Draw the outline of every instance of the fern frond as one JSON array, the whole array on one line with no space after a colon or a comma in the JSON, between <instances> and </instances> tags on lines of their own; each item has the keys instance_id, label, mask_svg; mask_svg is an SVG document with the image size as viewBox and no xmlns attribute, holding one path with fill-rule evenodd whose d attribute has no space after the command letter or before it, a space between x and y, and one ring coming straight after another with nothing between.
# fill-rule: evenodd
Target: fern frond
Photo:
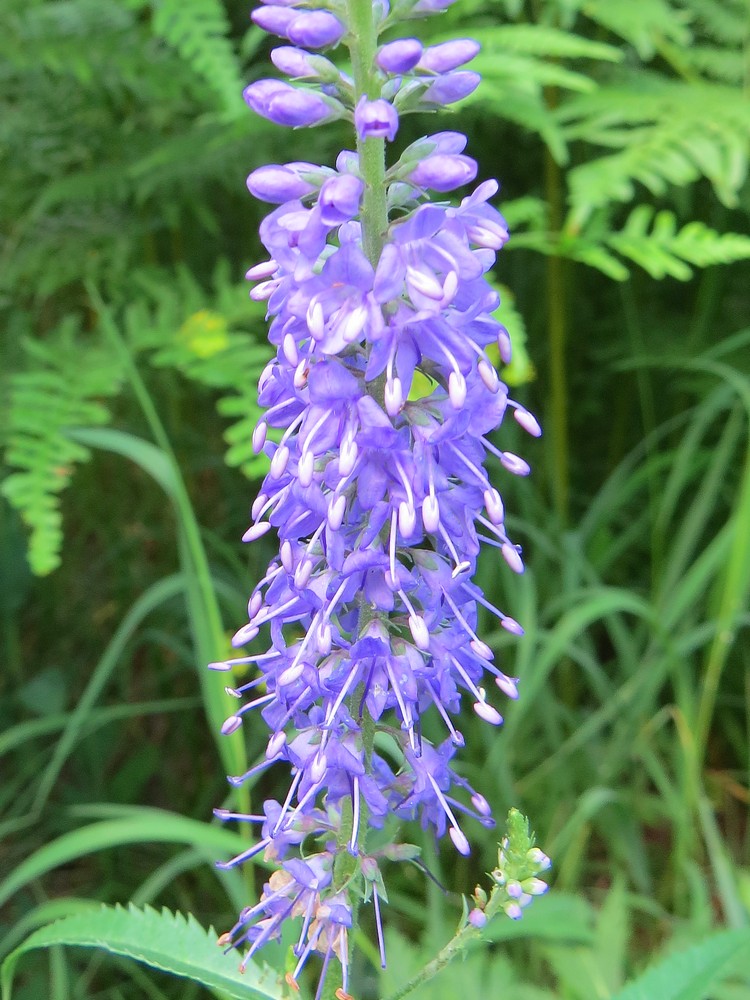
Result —
<instances>
[{"instance_id":1,"label":"fern frond","mask_svg":"<svg viewBox=\"0 0 750 1000\"><path fill-rule=\"evenodd\" d=\"M706 36L728 47L740 46L747 33L747 6L744 0L694 0L679 0L690 15L695 18L697 26Z\"/></svg>"},{"instance_id":2,"label":"fern frond","mask_svg":"<svg viewBox=\"0 0 750 1000\"><path fill-rule=\"evenodd\" d=\"M750 259L750 237L733 233L720 233L697 221L690 222L678 230L675 215L667 210L655 213L649 206L641 205L631 213L622 231L607 237L606 243L621 255L635 262L656 279L668 276L687 281L692 275L690 265L700 268L742 260Z\"/></svg>"},{"instance_id":3,"label":"fern frond","mask_svg":"<svg viewBox=\"0 0 750 1000\"><path fill-rule=\"evenodd\" d=\"M220 0L152 0L153 18L153 30L171 46L190 64L195 72L219 98L228 117L234 118L244 113L244 104L241 97L243 86L238 59L228 38L229 26L226 10Z\"/></svg>"},{"instance_id":4,"label":"fern frond","mask_svg":"<svg viewBox=\"0 0 750 1000\"><path fill-rule=\"evenodd\" d=\"M30 533L28 557L32 571L39 575L46 575L59 565L62 540L62 519L60 509L60 494L69 484L76 466L88 460L90 451L66 436L66 428L103 425L109 421L110 415L103 400L117 393L121 383L118 364L100 348L86 344L77 334L76 324L70 319L50 342L29 341L24 345L36 367L12 375L9 380L9 406L5 431L6 447L5 460L11 471L0 488L9 501L19 512Z\"/></svg>"},{"instance_id":5,"label":"fern frond","mask_svg":"<svg viewBox=\"0 0 750 1000\"><path fill-rule=\"evenodd\" d=\"M114 59L122 48L124 34L133 28L133 17L117 0L58 0L54 3L23 2L8 0L9 6L0 16L3 29L0 33L0 59L5 65L6 70L47 70L55 74L71 76L84 84L91 84L97 76L97 61ZM80 44L83 37L97 38L96 62L92 58L92 50Z\"/></svg>"},{"instance_id":6,"label":"fern frond","mask_svg":"<svg viewBox=\"0 0 750 1000\"><path fill-rule=\"evenodd\" d=\"M736 205L738 192L747 174L750 137L750 107L740 91L707 82L688 84L641 75L620 86L603 87L596 93L571 99L558 113L567 141L579 140L620 150L576 167L568 173L574 224L580 226L594 210L614 201L628 201L635 196L635 183L639 182L656 195L663 194L669 184L684 185L706 176L723 204Z\"/></svg>"},{"instance_id":7,"label":"fern frond","mask_svg":"<svg viewBox=\"0 0 750 1000\"><path fill-rule=\"evenodd\" d=\"M590 19L631 44L643 60L653 58L660 40L683 46L689 45L691 38L689 27L690 15L664 0L630 0L626 3L616 3L611 0L587 0L581 6L582 12Z\"/></svg>"},{"instance_id":8,"label":"fern frond","mask_svg":"<svg viewBox=\"0 0 750 1000\"><path fill-rule=\"evenodd\" d=\"M573 32L565 31L544 24L507 24L484 28L472 28L471 34L482 46L482 51L492 54L518 53L540 58L600 60L617 63L623 60L623 53L615 46L586 38Z\"/></svg>"},{"instance_id":9,"label":"fern frond","mask_svg":"<svg viewBox=\"0 0 750 1000\"><path fill-rule=\"evenodd\" d=\"M512 121L529 131L536 131L542 138L559 164L567 163L567 151L562 132L545 99L545 88L553 87L577 93L587 93L597 88L597 82L588 73L559 63L560 59L584 59L617 62L622 56L618 49L606 44L589 40L573 33L538 24L510 24L497 26L472 28L472 35L482 44L482 50L471 65L484 76L486 85L478 91L475 100L490 108L499 118Z\"/></svg>"},{"instance_id":10,"label":"fern frond","mask_svg":"<svg viewBox=\"0 0 750 1000\"><path fill-rule=\"evenodd\" d=\"M180 268L168 284L161 276L144 274L136 276L136 283L147 293L144 298L127 309L125 316L126 335L134 350L149 352L151 363L158 367L169 367L192 381L220 391L217 406L218 413L233 420L223 435L229 446L224 458L229 467L238 467L249 479L255 479L267 469L267 458L252 451L252 432L261 414L257 401L257 385L261 372L272 356L272 350L266 342L262 306L248 298L246 286L231 281L228 264L222 261L215 271L213 294L209 296L186 268Z\"/></svg>"}]
</instances>

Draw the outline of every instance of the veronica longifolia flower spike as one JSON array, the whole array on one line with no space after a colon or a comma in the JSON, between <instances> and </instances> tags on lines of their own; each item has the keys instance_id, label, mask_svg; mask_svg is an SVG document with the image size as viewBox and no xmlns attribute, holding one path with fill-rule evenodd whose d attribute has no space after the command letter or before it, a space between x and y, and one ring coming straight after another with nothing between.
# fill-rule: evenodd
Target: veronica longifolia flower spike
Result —
<instances>
[{"instance_id":1,"label":"veronica longifolia flower spike","mask_svg":"<svg viewBox=\"0 0 750 1000\"><path fill-rule=\"evenodd\" d=\"M294 44L274 50L274 64L292 75L295 85L268 78L249 85L244 97L255 112L293 129L341 116L349 120L357 150L343 150L332 168L299 161L257 168L247 180L251 193L274 206L259 228L269 258L249 269L253 298L266 302L275 357L259 380L259 402L266 409L252 439L271 461L243 540L250 542L275 531L280 548L248 599L248 619L232 640L237 648L265 636L265 651L210 665L238 677L228 691L239 703L222 730L233 733L258 712L270 731L264 759L245 774L229 778L235 786L278 764L288 767L292 777L284 801L267 800L257 817L217 811L218 816L258 824L258 838L225 869L261 854L278 865L257 904L247 908L221 942L245 948L243 965L292 918L300 918L292 986L313 953L323 957L319 996L332 961L340 967L340 997L349 995L350 932L359 900L373 903L382 959L381 904L387 899L379 865L389 858L414 856L408 844L368 853L366 832L395 816L448 835L457 852L469 854L472 823L493 826L489 804L452 767L464 739L454 720L464 697L487 725L501 724L500 697L518 697L516 679L504 675L476 629L481 606L516 636L522 626L492 605L472 579L481 542L497 548L511 570L523 573L521 550L506 533L504 504L485 467L488 453L497 458L504 474L526 475L530 468L520 456L498 449L489 437L509 410L532 436L541 433L534 417L512 400L491 359L496 344L504 361L509 360L509 336L493 317L499 299L486 277L508 235L503 217L489 204L499 187L487 180L456 204L429 201L427 191L448 192L475 179L477 164L463 153L467 138L458 132L439 132L415 142L386 171L384 147L396 135L401 115L457 100L474 89L479 77L462 67L478 52L476 43L463 39L425 49L416 38L380 39L396 20L441 12L449 0L400 0L392 5L359 0L328 5L279 0L256 8L254 22ZM435 746L421 736L421 716L428 710L441 716L447 736ZM323 52L342 41L350 50L353 77L344 75Z\"/></svg>"}]
</instances>

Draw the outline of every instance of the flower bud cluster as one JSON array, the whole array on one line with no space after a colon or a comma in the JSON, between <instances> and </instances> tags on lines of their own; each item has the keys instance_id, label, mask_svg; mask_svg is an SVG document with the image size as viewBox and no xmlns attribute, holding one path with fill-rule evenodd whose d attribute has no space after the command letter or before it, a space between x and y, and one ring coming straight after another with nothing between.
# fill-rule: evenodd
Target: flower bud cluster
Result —
<instances>
[{"instance_id":1,"label":"flower bud cluster","mask_svg":"<svg viewBox=\"0 0 750 1000\"><path fill-rule=\"evenodd\" d=\"M497 867L490 873L493 885L489 895L481 886L477 886L472 897L474 907L468 914L468 923L479 930L499 911L514 920L520 919L524 908L537 896L542 895L548 891L548 884L538 877L551 867L550 858L534 845L534 835L529 833L528 821L517 809L511 809L508 819L507 832L499 847Z\"/></svg>"},{"instance_id":2,"label":"flower bud cluster","mask_svg":"<svg viewBox=\"0 0 750 1000\"><path fill-rule=\"evenodd\" d=\"M505 675L477 631L479 608L487 609L507 631L521 636L521 625L490 603L472 579L481 542L496 547L512 571L523 572L521 549L507 535L503 502L484 465L491 453L509 475L527 475L525 460L496 447L488 437L508 412L534 437L541 433L534 417L510 397L491 359L494 350L510 361L509 335L492 315L499 301L486 276L508 236L504 218L489 204L498 184L488 180L457 205L429 203L426 191L447 192L474 179L477 164L462 153L467 139L458 132L441 132L415 142L385 174L377 253L371 252L373 221L368 215L364 144L393 138L403 109L448 104L476 44L464 41L425 48L414 38L380 45L373 72L382 96L365 96L318 51L352 36L342 4L315 7L281 0L264 4L252 14L257 24L295 43L274 51L274 63L309 83L301 89L276 81L258 81L245 92L250 106L283 125L316 124L308 110L339 107L357 124L358 151L343 151L332 168L299 161L259 168L247 179L251 193L275 206L259 228L269 258L249 269L253 298L266 302L275 357L259 379L259 401L265 412L253 435L254 449L267 453L271 466L253 506L246 542L276 531L280 548L248 600L248 620L233 637L235 648L267 636L266 650L210 665L245 676L227 691L238 703L222 730L234 733L257 708L271 732L263 761L229 781L239 786L280 761L292 770L285 801L268 800L257 817L217 811L220 818L252 821L261 829L257 843L221 867L230 868L261 853L280 864L257 905L244 911L224 942L248 946L245 962L293 916L302 918L293 983L312 952L323 954L323 978L332 956L341 963L344 994L348 983L348 932L357 898L374 903L382 958L379 899L386 899L378 862L409 848L392 846L378 857L365 855L365 832L392 817L419 821L467 855L471 848L460 817L493 826L489 803L453 770L452 759L465 740L452 720L466 696L478 717L494 727L503 722L487 684L510 699L518 696L516 679ZM400 17L436 12L449 3L404 0L372 5L376 33ZM436 746L422 737L421 715L433 706L445 723L446 738ZM304 843L305 861L287 857Z\"/></svg>"},{"instance_id":3,"label":"flower bud cluster","mask_svg":"<svg viewBox=\"0 0 750 1000\"><path fill-rule=\"evenodd\" d=\"M354 122L359 138L376 137L394 138L401 114L417 111L434 110L454 103L473 93L480 81L479 74L463 68L480 51L476 41L461 38L425 48L417 38L401 38L378 47L370 92L357 96L352 78L341 71L320 52L351 41L345 3L336 2L326 5L327 9L310 9L310 3L267 0L253 11L252 20L264 30L290 43L274 49L270 55L275 67L295 81L293 85L274 79L256 80L244 90L244 99L255 112L281 126L314 126L342 117ZM391 5L386 2L372 4L374 25L379 34L407 17L419 17L446 9L455 0L405 0Z\"/></svg>"}]
</instances>

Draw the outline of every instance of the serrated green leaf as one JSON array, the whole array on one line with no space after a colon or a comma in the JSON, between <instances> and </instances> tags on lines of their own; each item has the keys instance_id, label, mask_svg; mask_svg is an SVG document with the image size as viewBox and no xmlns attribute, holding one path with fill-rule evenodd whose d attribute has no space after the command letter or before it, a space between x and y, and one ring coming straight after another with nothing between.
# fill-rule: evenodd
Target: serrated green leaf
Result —
<instances>
[{"instance_id":1,"label":"serrated green leaf","mask_svg":"<svg viewBox=\"0 0 750 1000\"><path fill-rule=\"evenodd\" d=\"M605 241L611 248L638 264L654 278L660 279L668 275L679 280L687 280L693 275L689 264L702 267L750 258L750 237L733 233L719 233L699 221L691 222L678 231L676 217L669 211L654 212L649 206L641 205L632 212L622 231L605 236Z\"/></svg>"},{"instance_id":2,"label":"serrated green leaf","mask_svg":"<svg viewBox=\"0 0 750 1000\"><path fill-rule=\"evenodd\" d=\"M159 809L130 807L129 814L123 817L121 809L119 818L94 823L64 834L45 844L18 865L0 884L0 906L29 883L66 863L98 851L110 849L119 845L138 843L178 843L197 847L205 851L207 859L222 856L230 857L246 848L247 842L231 831Z\"/></svg>"},{"instance_id":3,"label":"serrated green leaf","mask_svg":"<svg viewBox=\"0 0 750 1000\"><path fill-rule=\"evenodd\" d=\"M250 1000L256 998L283 1000L285 993L273 971L249 963L244 975L239 972L237 959L226 955L218 948L212 932L204 930L190 914L187 918L164 909L160 913L150 907L141 910L131 905L127 908L103 906L99 910L79 912L37 930L3 962L1 974L3 1000L11 1000L12 987L16 965L23 955L35 949L63 945L90 948L127 958L182 978L203 984L209 989L220 990L234 1000Z\"/></svg>"},{"instance_id":4,"label":"serrated green leaf","mask_svg":"<svg viewBox=\"0 0 750 1000\"><path fill-rule=\"evenodd\" d=\"M733 958L744 950L750 949L750 929L721 931L687 950L668 956L618 993L612 1000L700 1000L704 1000L706 993L720 978L722 972Z\"/></svg>"}]
</instances>

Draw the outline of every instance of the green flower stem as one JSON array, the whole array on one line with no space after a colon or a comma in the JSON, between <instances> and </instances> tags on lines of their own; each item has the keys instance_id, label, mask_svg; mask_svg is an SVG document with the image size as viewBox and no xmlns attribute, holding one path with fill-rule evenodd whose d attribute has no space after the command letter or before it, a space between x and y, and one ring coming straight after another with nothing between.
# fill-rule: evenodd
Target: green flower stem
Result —
<instances>
[{"instance_id":1,"label":"green flower stem","mask_svg":"<svg viewBox=\"0 0 750 1000\"><path fill-rule=\"evenodd\" d=\"M459 955L460 955L471 941L477 940L480 936L480 931L467 923L445 946L432 961L427 964L423 969L388 997L387 1000L400 1000L423 984L433 979L436 975Z\"/></svg>"},{"instance_id":2,"label":"green flower stem","mask_svg":"<svg viewBox=\"0 0 750 1000\"><path fill-rule=\"evenodd\" d=\"M371 264L375 267L380 256L388 223L385 184L385 139L369 138L363 141L357 136L357 149L365 187L361 215L364 250ZM363 96L373 99L379 96L379 87L373 71L378 38L373 16L373 7L370 0L347 0L347 9L350 32L347 42L352 62L355 90L355 104Z\"/></svg>"},{"instance_id":3,"label":"green flower stem","mask_svg":"<svg viewBox=\"0 0 750 1000\"><path fill-rule=\"evenodd\" d=\"M548 322L550 385L550 418L549 422L552 495L556 514L561 525L566 527L569 517L569 491L568 392L566 358L567 341L566 314L567 285L565 271L565 263L561 256L553 255L547 259L547 316ZM549 209L551 230L560 233L563 221L563 182L561 170L549 151L545 149L545 190Z\"/></svg>"}]
</instances>

